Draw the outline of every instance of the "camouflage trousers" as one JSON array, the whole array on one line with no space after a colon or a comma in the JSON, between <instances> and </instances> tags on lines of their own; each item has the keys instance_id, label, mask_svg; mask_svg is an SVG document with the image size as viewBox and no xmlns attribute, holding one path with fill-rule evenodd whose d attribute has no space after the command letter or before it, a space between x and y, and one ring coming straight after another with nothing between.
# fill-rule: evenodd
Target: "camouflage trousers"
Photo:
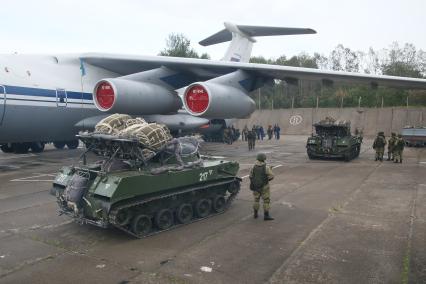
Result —
<instances>
[{"instance_id":1,"label":"camouflage trousers","mask_svg":"<svg viewBox=\"0 0 426 284\"><path fill-rule=\"evenodd\" d=\"M254 150L255 146L255 140L253 140L249 139L248 142L248 146L249 150Z\"/></svg>"},{"instance_id":2,"label":"camouflage trousers","mask_svg":"<svg viewBox=\"0 0 426 284\"><path fill-rule=\"evenodd\" d=\"M264 211L269 211L270 207L270 191L269 187L265 189L264 189L259 192L257 191L253 191L254 200L253 209L255 210L259 210L260 206L260 198L262 198L263 202L263 207Z\"/></svg>"},{"instance_id":3,"label":"camouflage trousers","mask_svg":"<svg viewBox=\"0 0 426 284\"><path fill-rule=\"evenodd\" d=\"M384 150L384 148L377 148L375 150L376 152L375 156L376 160L383 160Z\"/></svg>"},{"instance_id":4,"label":"camouflage trousers","mask_svg":"<svg viewBox=\"0 0 426 284\"><path fill-rule=\"evenodd\" d=\"M388 148L387 156L388 154L388 160L394 160L394 151L395 150Z\"/></svg>"},{"instance_id":5,"label":"camouflage trousers","mask_svg":"<svg viewBox=\"0 0 426 284\"><path fill-rule=\"evenodd\" d=\"M393 152L393 157L395 162L402 162L402 151L396 150L394 151Z\"/></svg>"}]
</instances>

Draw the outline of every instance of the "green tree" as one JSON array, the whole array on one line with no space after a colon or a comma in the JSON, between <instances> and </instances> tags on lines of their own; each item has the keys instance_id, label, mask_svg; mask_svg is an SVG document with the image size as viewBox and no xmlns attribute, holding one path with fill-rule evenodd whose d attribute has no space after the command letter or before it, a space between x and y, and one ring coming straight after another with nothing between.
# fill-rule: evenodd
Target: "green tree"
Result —
<instances>
[{"instance_id":1,"label":"green tree","mask_svg":"<svg viewBox=\"0 0 426 284\"><path fill-rule=\"evenodd\" d=\"M309 55L309 54L303 52L299 54L299 55L291 57L289 60L282 62L284 63L279 65L282 65L298 67L313 68L318 69L316 58Z\"/></svg>"},{"instance_id":2,"label":"green tree","mask_svg":"<svg viewBox=\"0 0 426 284\"><path fill-rule=\"evenodd\" d=\"M355 72L359 72L360 59L357 52L353 51L349 48L345 47L340 43L331 53L328 62L331 64L330 69L338 71Z\"/></svg>"},{"instance_id":3,"label":"green tree","mask_svg":"<svg viewBox=\"0 0 426 284\"><path fill-rule=\"evenodd\" d=\"M422 78L425 71L424 66L425 54L422 50L418 51L413 44L406 43L402 49L396 41L391 46L388 51L387 49L388 55L385 61L382 66L383 74L390 75L407 77Z\"/></svg>"},{"instance_id":4,"label":"green tree","mask_svg":"<svg viewBox=\"0 0 426 284\"><path fill-rule=\"evenodd\" d=\"M267 64L274 64L274 60L270 59L266 59L262 56L254 56L256 57L251 57L249 61L250 63Z\"/></svg>"},{"instance_id":5,"label":"green tree","mask_svg":"<svg viewBox=\"0 0 426 284\"><path fill-rule=\"evenodd\" d=\"M166 40L166 48L158 54L164 56L180 57L195 58L210 59L210 57L207 53L203 53L200 57L198 54L190 45L190 40L182 34L177 34L171 33Z\"/></svg>"}]
</instances>

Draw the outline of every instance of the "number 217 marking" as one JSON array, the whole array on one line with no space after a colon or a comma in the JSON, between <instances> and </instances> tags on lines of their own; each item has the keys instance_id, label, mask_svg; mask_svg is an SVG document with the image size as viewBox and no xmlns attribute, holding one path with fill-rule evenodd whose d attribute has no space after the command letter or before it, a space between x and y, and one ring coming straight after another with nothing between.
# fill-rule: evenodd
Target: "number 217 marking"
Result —
<instances>
[{"instance_id":1,"label":"number 217 marking","mask_svg":"<svg viewBox=\"0 0 426 284\"><path fill-rule=\"evenodd\" d=\"M199 177L199 181L206 181L208 177L208 176L212 175L213 171L214 170L208 170L210 171L203 172L199 174L200 178Z\"/></svg>"}]
</instances>

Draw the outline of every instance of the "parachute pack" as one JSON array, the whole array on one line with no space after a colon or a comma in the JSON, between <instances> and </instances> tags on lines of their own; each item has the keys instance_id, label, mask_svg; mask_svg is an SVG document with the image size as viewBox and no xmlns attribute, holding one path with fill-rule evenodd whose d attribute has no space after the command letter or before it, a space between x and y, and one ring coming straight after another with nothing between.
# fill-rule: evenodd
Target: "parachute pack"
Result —
<instances>
[{"instance_id":1,"label":"parachute pack","mask_svg":"<svg viewBox=\"0 0 426 284\"><path fill-rule=\"evenodd\" d=\"M154 123L147 123L143 118L133 118L125 114L113 114L100 121L95 127L95 133L105 134L117 136L118 138L133 139L137 139L143 146L155 151L158 150L169 142L173 138L169 130L165 125Z\"/></svg>"}]
</instances>

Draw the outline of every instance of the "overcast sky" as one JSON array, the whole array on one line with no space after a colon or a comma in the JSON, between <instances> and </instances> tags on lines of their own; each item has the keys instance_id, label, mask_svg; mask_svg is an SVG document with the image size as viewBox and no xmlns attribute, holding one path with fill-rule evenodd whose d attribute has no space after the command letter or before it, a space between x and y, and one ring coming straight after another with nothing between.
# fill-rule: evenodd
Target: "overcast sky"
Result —
<instances>
[{"instance_id":1,"label":"overcast sky","mask_svg":"<svg viewBox=\"0 0 426 284\"><path fill-rule=\"evenodd\" d=\"M220 59L226 50L227 44L221 44L209 47L200 47L197 42L222 29L224 21L230 21L238 24L312 28L319 32L315 35L306 35L259 38L253 49L253 54L276 58L283 54L288 56L298 54L302 51L310 53L319 52L327 55L339 42L352 49L367 51L370 46L376 49L387 47L394 41L412 43L418 48L426 50L426 0L345 0L290 0L246 0L222 1L182 0L178 1L168 0L145 1L141 0L39 0L35 1L11 0L0 0L2 10L0 34L1 42L0 53L38 53L101 52L148 55L157 55L165 46L165 40L170 33L182 33L190 39L193 47L199 52L208 52L213 59Z\"/></svg>"}]
</instances>

